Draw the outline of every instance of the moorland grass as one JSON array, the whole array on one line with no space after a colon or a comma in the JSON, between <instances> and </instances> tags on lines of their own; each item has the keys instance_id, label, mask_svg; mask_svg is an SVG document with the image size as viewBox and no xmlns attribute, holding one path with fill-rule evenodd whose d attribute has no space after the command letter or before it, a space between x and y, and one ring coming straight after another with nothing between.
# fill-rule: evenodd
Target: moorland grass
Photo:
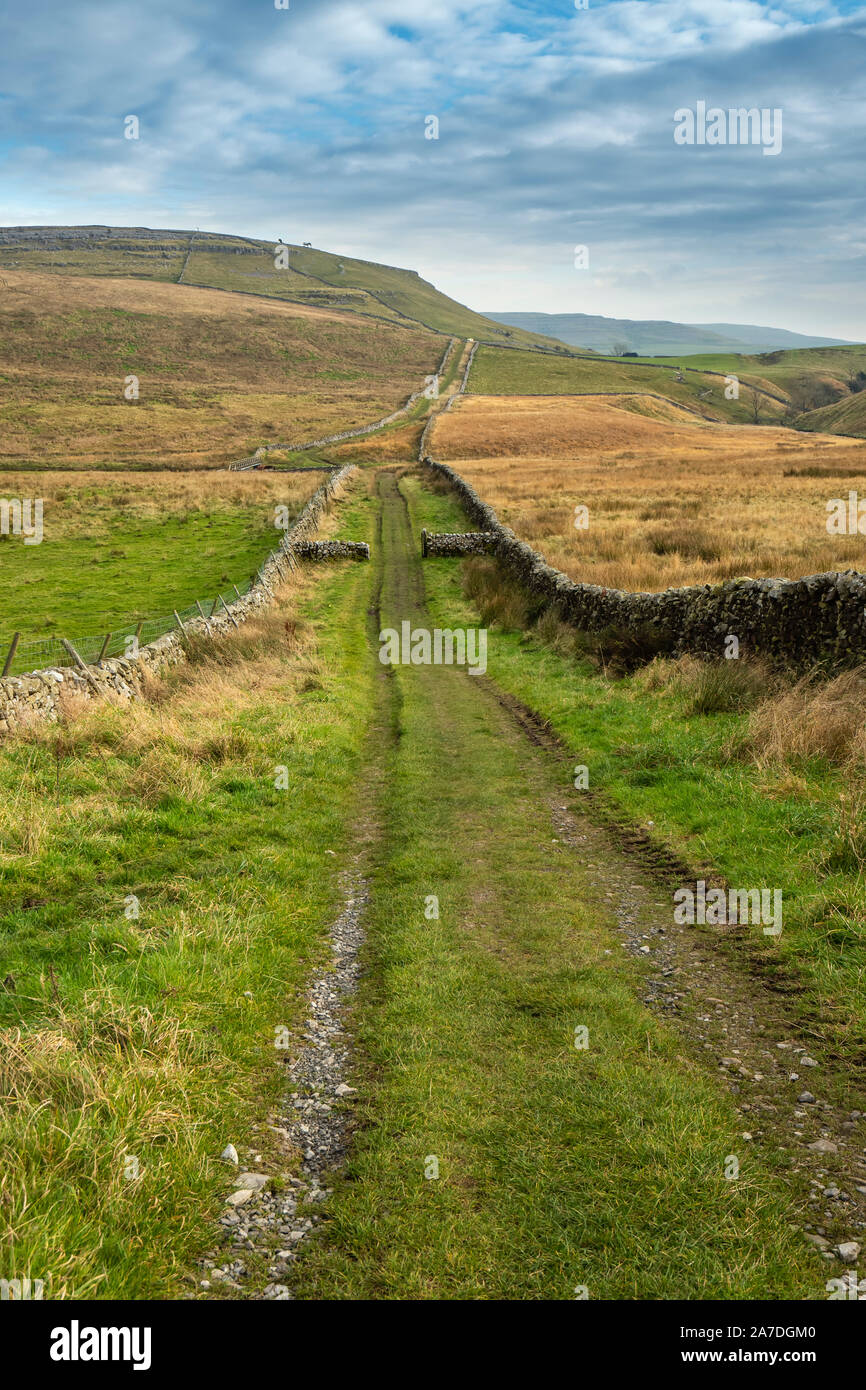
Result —
<instances>
[{"instance_id":1,"label":"moorland grass","mask_svg":"<svg viewBox=\"0 0 866 1390\"><path fill-rule=\"evenodd\" d=\"M574 580L633 591L649 591L751 576L798 577L830 570L861 569L866 559L863 536L828 534L828 502L866 485L866 447L861 441L801 433L787 428L710 425L685 420L651 419L602 400L470 397L435 422L430 448L435 457L452 464L496 510L501 520ZM577 526L577 506L587 508L586 526Z\"/></svg>"},{"instance_id":2,"label":"moorland grass","mask_svg":"<svg viewBox=\"0 0 866 1390\"><path fill-rule=\"evenodd\" d=\"M84 466L221 467L266 442L292 442L375 421L394 411L438 364L445 344L442 337L410 323L394 324L203 288L144 281L67 277L11 271L0 299L0 383L4 387L0 418L0 463L69 467ZM129 375L138 379L138 399L123 396Z\"/></svg>"},{"instance_id":3,"label":"moorland grass","mask_svg":"<svg viewBox=\"0 0 866 1390\"><path fill-rule=\"evenodd\" d=\"M5 741L0 752L0 980L0 1174L1 1276L45 1280L45 1298L182 1298L193 1293L201 1273L194 1262L212 1246L231 1173L218 1157L230 1140L246 1155L269 1144L263 1121L286 1085L274 1028L300 1023L306 977L328 954L327 928L338 893L334 871L349 851L369 692L368 655L350 617L363 605L364 567L344 566L329 576L326 592L304 579L302 621L295 601L198 651L142 704L71 711L60 726L37 726ZM308 622L320 620L325 602L332 625L316 648ZM279 766L288 768L289 791L274 786Z\"/></svg>"}]
</instances>

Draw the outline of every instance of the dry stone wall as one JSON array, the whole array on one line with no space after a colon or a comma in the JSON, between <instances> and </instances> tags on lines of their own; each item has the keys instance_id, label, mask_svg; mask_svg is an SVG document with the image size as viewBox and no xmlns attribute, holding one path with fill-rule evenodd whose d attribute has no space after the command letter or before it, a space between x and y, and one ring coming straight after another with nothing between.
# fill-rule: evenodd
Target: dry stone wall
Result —
<instances>
[{"instance_id":1,"label":"dry stone wall","mask_svg":"<svg viewBox=\"0 0 866 1390\"><path fill-rule=\"evenodd\" d=\"M314 561L344 558L359 560L370 560L370 551L368 543L335 540L331 541L302 541L292 546L294 556Z\"/></svg>"},{"instance_id":2,"label":"dry stone wall","mask_svg":"<svg viewBox=\"0 0 866 1390\"><path fill-rule=\"evenodd\" d=\"M422 556L445 557L474 555L494 553L497 542L497 535L493 532L432 533L422 530Z\"/></svg>"},{"instance_id":3,"label":"dry stone wall","mask_svg":"<svg viewBox=\"0 0 866 1390\"><path fill-rule=\"evenodd\" d=\"M322 447L372 433L406 416L424 393L426 387L412 393L403 406L388 416L372 424L341 432L315 440L295 443L276 444L264 446L253 455L240 460L229 465L229 471L245 471L259 466L269 450L290 451L299 451ZM452 337L449 341L436 374L437 378L441 375L457 340Z\"/></svg>"},{"instance_id":4,"label":"dry stone wall","mask_svg":"<svg viewBox=\"0 0 866 1390\"><path fill-rule=\"evenodd\" d=\"M186 658L182 632L173 631L140 648L135 658L112 658L80 669L73 667L54 668L0 679L0 735L16 725L34 719L56 719L63 704L73 695L87 699L113 696L128 700L140 696L149 675L158 675ZM272 603L275 585L292 570L310 547L310 536L315 532L327 507L341 485L357 470L353 464L331 475L310 498L292 527L287 531L280 548L272 554L261 568L259 581L243 596L210 618L187 621L184 627L186 633L204 635L229 631ZM328 543L345 547L350 543Z\"/></svg>"},{"instance_id":5,"label":"dry stone wall","mask_svg":"<svg viewBox=\"0 0 866 1390\"><path fill-rule=\"evenodd\" d=\"M453 486L473 524L496 537L491 550L507 572L542 603L555 605L564 622L589 633L615 632L647 635L657 650L677 655L687 652L711 658L724 656L728 637L737 637L740 655L761 655L773 663L805 671L817 665L850 666L866 662L866 576L857 571L830 572L793 580L779 578L730 580L720 585L702 585L650 593L635 593L575 582L545 562L544 558L500 522L493 509L450 467L427 456L421 462Z\"/></svg>"}]
</instances>

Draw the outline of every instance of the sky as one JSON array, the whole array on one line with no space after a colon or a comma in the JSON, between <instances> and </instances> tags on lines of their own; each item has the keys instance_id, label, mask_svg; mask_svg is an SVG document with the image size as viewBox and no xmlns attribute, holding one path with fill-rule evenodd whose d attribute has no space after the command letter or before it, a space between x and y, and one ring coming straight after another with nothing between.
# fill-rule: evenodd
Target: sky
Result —
<instances>
[{"instance_id":1,"label":"sky","mask_svg":"<svg viewBox=\"0 0 866 1390\"><path fill-rule=\"evenodd\" d=\"M762 324L864 341L866 332L866 4L804 0L586 0L452 0L287 0L180 0L5 0L0 20L0 225L109 223L220 231L297 242L417 270L447 293L481 311L583 312L623 317ZM779 152L729 139L699 143L699 102L709 111L757 107L782 132ZM695 112L694 143L679 143L689 133L683 112ZM138 117L139 139L126 139L129 115Z\"/></svg>"}]
</instances>

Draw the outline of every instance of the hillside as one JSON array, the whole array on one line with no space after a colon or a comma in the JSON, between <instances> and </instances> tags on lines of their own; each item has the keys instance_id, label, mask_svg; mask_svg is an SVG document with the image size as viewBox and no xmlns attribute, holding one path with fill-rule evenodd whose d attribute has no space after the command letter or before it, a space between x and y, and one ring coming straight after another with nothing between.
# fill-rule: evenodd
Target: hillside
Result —
<instances>
[{"instance_id":1,"label":"hillside","mask_svg":"<svg viewBox=\"0 0 866 1390\"><path fill-rule=\"evenodd\" d=\"M750 355L721 353L659 359L561 358L482 347L476 356L469 384L470 392L481 394L556 394L657 393L697 411L706 418L742 424L781 421L796 428L866 437L866 346L854 345ZM736 376L740 384L738 400L727 400L725 377ZM759 392L756 422L754 390Z\"/></svg>"},{"instance_id":2,"label":"hillside","mask_svg":"<svg viewBox=\"0 0 866 1390\"><path fill-rule=\"evenodd\" d=\"M490 319L531 332L549 335L573 346L609 353L624 349L646 355L689 355L716 351L753 353L771 350L834 346L845 340L805 335L782 329L736 324L692 324L652 320L634 320L579 313L557 314L522 312L487 312Z\"/></svg>"},{"instance_id":3,"label":"hillside","mask_svg":"<svg viewBox=\"0 0 866 1390\"><path fill-rule=\"evenodd\" d=\"M7 466L130 466L147 468L221 466L267 442L303 440L379 419L399 407L441 360L444 338L416 325L399 325L326 309L144 279L114 278L110 276L56 275L6 269L0 295L0 381L5 389L0 404L0 461ZM138 380L138 400L125 399L125 384L132 375Z\"/></svg>"},{"instance_id":4,"label":"hillside","mask_svg":"<svg viewBox=\"0 0 866 1390\"><path fill-rule=\"evenodd\" d=\"M688 367L693 370L735 373L742 379L757 375L781 388L789 395L800 386L821 379L838 394L847 393L858 374L866 371L866 344L852 344L827 347L758 353L712 353L700 354L689 358ZM651 365L681 365L677 356L652 359Z\"/></svg>"},{"instance_id":5,"label":"hillside","mask_svg":"<svg viewBox=\"0 0 866 1390\"><path fill-rule=\"evenodd\" d=\"M848 395L834 404L803 413L796 419L797 428L808 431L831 432L835 434L866 438L866 390L856 394Z\"/></svg>"},{"instance_id":6,"label":"hillside","mask_svg":"<svg viewBox=\"0 0 866 1390\"><path fill-rule=\"evenodd\" d=\"M348 314L372 315L410 326L422 325L439 333L565 352L567 348L543 335L502 326L447 297L413 271L348 257L287 242L288 267L276 269L274 243L265 240L207 232L95 226L87 227L0 227L0 271L3 267L65 275L118 276L162 280L276 298Z\"/></svg>"},{"instance_id":7,"label":"hillside","mask_svg":"<svg viewBox=\"0 0 866 1390\"><path fill-rule=\"evenodd\" d=\"M721 375L694 371L680 371L678 363L663 367L656 363L626 362L616 359L554 358L526 352L510 352L484 346L476 355L468 386L470 393L496 395L660 395L708 420L747 424L754 422L754 406L747 388L741 392L738 400L728 400L725 395L725 383ZM786 404L770 395L760 396L759 419L779 420L786 410ZM755 377L755 382L772 394L775 388L763 379Z\"/></svg>"},{"instance_id":8,"label":"hillside","mask_svg":"<svg viewBox=\"0 0 866 1390\"><path fill-rule=\"evenodd\" d=\"M796 428L830 430L866 438L866 409L859 398L866 387L866 345L854 345L754 354L712 354L691 358L688 365L693 369L737 374L741 381L760 381L786 397L789 403L789 420ZM664 359L667 365L682 365L675 359Z\"/></svg>"}]
</instances>

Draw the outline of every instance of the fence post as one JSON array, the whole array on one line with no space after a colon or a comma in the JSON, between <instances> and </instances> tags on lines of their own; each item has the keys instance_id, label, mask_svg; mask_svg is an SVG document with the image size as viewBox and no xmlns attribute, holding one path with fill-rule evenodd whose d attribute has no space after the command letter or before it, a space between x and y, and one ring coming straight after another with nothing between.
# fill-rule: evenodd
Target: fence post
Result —
<instances>
[{"instance_id":1,"label":"fence post","mask_svg":"<svg viewBox=\"0 0 866 1390\"><path fill-rule=\"evenodd\" d=\"M234 589L236 596L240 599L242 596L236 584L231 585Z\"/></svg>"},{"instance_id":2,"label":"fence post","mask_svg":"<svg viewBox=\"0 0 866 1390\"><path fill-rule=\"evenodd\" d=\"M20 638L20 632L15 632L12 637L8 651L5 660L2 672L2 677L5 677L8 673L15 655Z\"/></svg>"},{"instance_id":3,"label":"fence post","mask_svg":"<svg viewBox=\"0 0 866 1390\"><path fill-rule=\"evenodd\" d=\"M218 594L217 598L214 600L210 616L212 618L216 610L217 604L221 596Z\"/></svg>"},{"instance_id":4,"label":"fence post","mask_svg":"<svg viewBox=\"0 0 866 1390\"><path fill-rule=\"evenodd\" d=\"M205 614L200 601L196 599L196 605L200 614L200 615L205 622L208 631L210 634L211 629L209 620Z\"/></svg>"},{"instance_id":5,"label":"fence post","mask_svg":"<svg viewBox=\"0 0 866 1390\"><path fill-rule=\"evenodd\" d=\"M185 634L186 630L184 625L177 611L178 610L173 610L176 621L182 633Z\"/></svg>"},{"instance_id":6,"label":"fence post","mask_svg":"<svg viewBox=\"0 0 866 1390\"><path fill-rule=\"evenodd\" d=\"M228 615L236 628L239 628L239 624L235 616L231 611L220 594L218 598L222 604L225 611Z\"/></svg>"},{"instance_id":7,"label":"fence post","mask_svg":"<svg viewBox=\"0 0 866 1390\"><path fill-rule=\"evenodd\" d=\"M106 633L106 634L97 659L97 664L101 663L105 655L112 635L110 631Z\"/></svg>"},{"instance_id":8,"label":"fence post","mask_svg":"<svg viewBox=\"0 0 866 1390\"><path fill-rule=\"evenodd\" d=\"M61 643L67 652L72 656L74 664L85 676L91 685L98 690L99 687L92 673L74 646L66 639L62 637L60 639Z\"/></svg>"}]
</instances>

